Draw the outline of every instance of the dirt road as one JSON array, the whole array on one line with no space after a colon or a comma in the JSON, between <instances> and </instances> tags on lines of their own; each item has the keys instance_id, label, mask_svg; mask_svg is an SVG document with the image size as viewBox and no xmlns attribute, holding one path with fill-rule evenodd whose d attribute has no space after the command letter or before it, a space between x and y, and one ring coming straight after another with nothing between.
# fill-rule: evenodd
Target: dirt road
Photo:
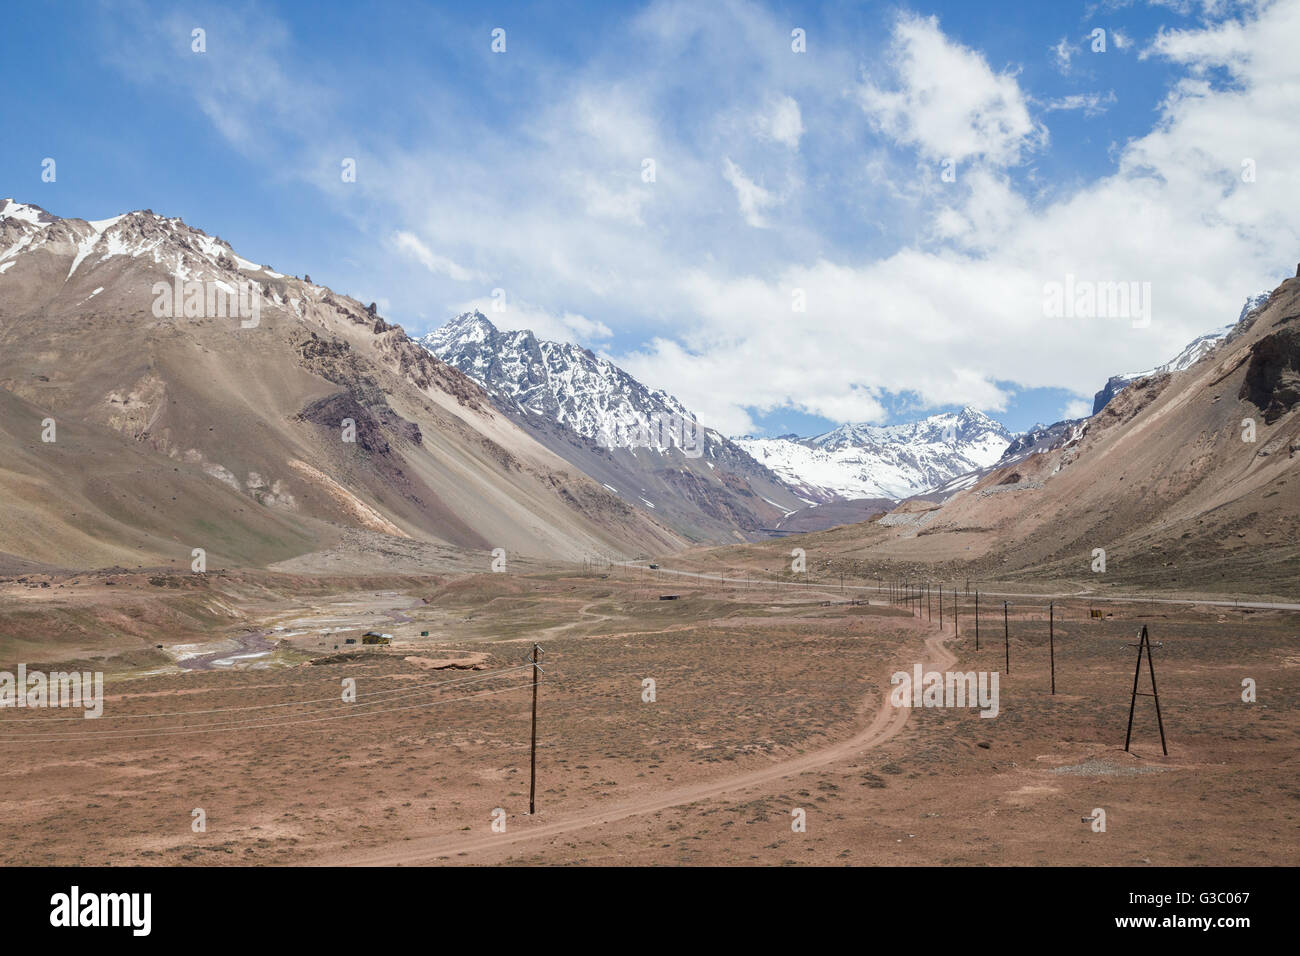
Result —
<instances>
[{"instance_id":1,"label":"dirt road","mask_svg":"<svg viewBox=\"0 0 1300 956\"><path fill-rule=\"evenodd\" d=\"M843 759L852 758L896 735L905 726L910 709L890 706L888 688L866 727L840 743L735 776L698 783L605 806L598 806L548 819L510 818L506 833L491 833L485 819L480 830L405 840L400 845L331 855L320 860L324 864L369 865L380 866L432 864L451 857L458 862L484 862L483 857L506 855L512 847L552 839L580 830L589 834L603 825L743 790L803 773ZM957 659L944 645L946 637L936 633L926 638L926 669L948 670ZM910 670L913 660L890 670Z\"/></svg>"}]
</instances>

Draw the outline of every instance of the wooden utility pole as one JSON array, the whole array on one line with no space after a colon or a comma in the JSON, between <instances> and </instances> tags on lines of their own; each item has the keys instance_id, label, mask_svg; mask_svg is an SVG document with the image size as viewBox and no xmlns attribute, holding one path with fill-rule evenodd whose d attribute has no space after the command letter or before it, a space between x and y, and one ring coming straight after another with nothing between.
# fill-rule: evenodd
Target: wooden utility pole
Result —
<instances>
[{"instance_id":1,"label":"wooden utility pole","mask_svg":"<svg viewBox=\"0 0 1300 956\"><path fill-rule=\"evenodd\" d=\"M539 665L540 646L534 642L532 653L533 681L530 775L529 814L534 815L535 809L536 759L538 686L540 682L541 672Z\"/></svg>"},{"instance_id":2,"label":"wooden utility pole","mask_svg":"<svg viewBox=\"0 0 1300 956\"><path fill-rule=\"evenodd\" d=\"M942 584L939 590L938 611L939 609L939 620L941 631L943 627Z\"/></svg>"},{"instance_id":3,"label":"wooden utility pole","mask_svg":"<svg viewBox=\"0 0 1300 956\"><path fill-rule=\"evenodd\" d=\"M1125 751L1129 751L1135 707L1136 696L1149 696L1154 697L1163 753L1166 757L1168 754L1151 655L1151 643L1149 638L1147 625L1143 625L1138 645L1127 645L1137 647L1138 651L1126 738ZM1152 690L1150 694L1141 693L1137 690L1144 647L1151 679Z\"/></svg>"},{"instance_id":4,"label":"wooden utility pole","mask_svg":"<svg viewBox=\"0 0 1300 956\"><path fill-rule=\"evenodd\" d=\"M977 652L979 649L979 593L977 589L975 596L975 618L976 622L975 641L975 648Z\"/></svg>"},{"instance_id":5,"label":"wooden utility pole","mask_svg":"<svg viewBox=\"0 0 1300 956\"><path fill-rule=\"evenodd\" d=\"M953 604L954 608L954 637L959 636L959 602L957 590L954 588Z\"/></svg>"},{"instance_id":6,"label":"wooden utility pole","mask_svg":"<svg viewBox=\"0 0 1300 956\"><path fill-rule=\"evenodd\" d=\"M1005 658L1005 667L1006 673L1009 673L1009 635L1008 612L1008 604L1004 600L1004 636Z\"/></svg>"},{"instance_id":7,"label":"wooden utility pole","mask_svg":"<svg viewBox=\"0 0 1300 956\"><path fill-rule=\"evenodd\" d=\"M1054 601L1049 604L1049 646L1051 681L1051 694L1055 694L1054 663Z\"/></svg>"}]
</instances>

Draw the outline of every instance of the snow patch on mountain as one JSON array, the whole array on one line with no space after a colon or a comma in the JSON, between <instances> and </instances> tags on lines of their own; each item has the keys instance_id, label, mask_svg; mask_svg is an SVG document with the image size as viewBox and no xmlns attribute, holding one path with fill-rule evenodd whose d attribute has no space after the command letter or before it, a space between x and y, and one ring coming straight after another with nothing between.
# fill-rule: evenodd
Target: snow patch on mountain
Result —
<instances>
[{"instance_id":1,"label":"snow patch on mountain","mask_svg":"<svg viewBox=\"0 0 1300 956\"><path fill-rule=\"evenodd\" d=\"M247 262L234 254L228 243L186 224L179 218L168 218L147 210L139 210L96 221L54 216L37 206L0 198L0 264L12 263L20 257L44 248L60 254L73 253L67 279L116 257L147 259L165 266L171 274L182 280L228 276L234 271L234 262ZM278 274L250 263L251 268L273 278L284 278ZM248 280L259 294L264 294L264 284ZM279 301L273 294L269 301Z\"/></svg>"},{"instance_id":2,"label":"snow patch on mountain","mask_svg":"<svg viewBox=\"0 0 1300 956\"><path fill-rule=\"evenodd\" d=\"M0 221L12 219L28 223L37 226L45 226L57 220L52 216L44 210L37 206L20 203L10 198L0 200Z\"/></svg>"},{"instance_id":3,"label":"snow patch on mountain","mask_svg":"<svg viewBox=\"0 0 1300 956\"><path fill-rule=\"evenodd\" d=\"M88 223L96 233L102 233L122 219L127 214L122 214L104 220L92 221L88 221Z\"/></svg>"},{"instance_id":4,"label":"snow patch on mountain","mask_svg":"<svg viewBox=\"0 0 1300 956\"><path fill-rule=\"evenodd\" d=\"M1183 371L1190 367L1215 348L1252 312L1264 304L1270 296L1271 292L1262 292L1247 298L1236 322L1229 324L1200 336L1187 345L1179 354L1167 362L1148 370L1112 376L1103 388L1094 395L1093 415L1097 414L1121 391L1136 380L1150 376Z\"/></svg>"}]
</instances>

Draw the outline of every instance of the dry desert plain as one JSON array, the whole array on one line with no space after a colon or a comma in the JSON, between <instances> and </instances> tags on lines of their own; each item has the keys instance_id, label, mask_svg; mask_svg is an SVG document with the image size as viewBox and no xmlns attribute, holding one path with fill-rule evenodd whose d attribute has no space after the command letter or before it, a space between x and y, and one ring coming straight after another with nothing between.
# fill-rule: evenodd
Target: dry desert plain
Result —
<instances>
[{"instance_id":1,"label":"dry desert plain","mask_svg":"<svg viewBox=\"0 0 1300 956\"><path fill-rule=\"evenodd\" d=\"M1007 671L1000 607L983 609L979 652L966 596L959 632L871 593L759 580L719 582L613 567L490 574L334 578L272 573L23 575L0 582L0 651L32 668L72 664L106 672L104 717L89 721L68 710L0 710L4 763L0 842L3 864L671 864L1254 865L1294 863L1300 843L1296 705L1300 690L1296 612L1112 602L1093 620L1087 600L1056 601L1056 695L1049 694L1047 601L1012 603ZM890 674L924 668L1000 672L1000 713L991 720L968 708L909 709L889 705ZM1169 755L1162 756L1152 699L1138 697L1132 754L1123 751L1138 627L1151 628ZM545 649L539 697L537 814L528 815L531 671L523 662L534 641ZM344 643L373 628L394 636L388 647ZM1243 677L1258 682L1258 702L1242 702ZM356 703L340 700L345 678L356 680ZM1084 820L1104 808L1105 833ZM644 679L655 681L655 701L643 701ZM491 827L497 807L505 811L504 833ZM796 809L804 810L805 832L791 829Z\"/></svg>"}]
</instances>

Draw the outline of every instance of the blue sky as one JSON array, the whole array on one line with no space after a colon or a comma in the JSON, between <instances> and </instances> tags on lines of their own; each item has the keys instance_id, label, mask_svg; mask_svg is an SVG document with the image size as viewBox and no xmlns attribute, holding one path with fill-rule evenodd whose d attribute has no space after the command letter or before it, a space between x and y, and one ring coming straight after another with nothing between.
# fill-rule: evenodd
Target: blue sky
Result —
<instances>
[{"instance_id":1,"label":"blue sky","mask_svg":"<svg viewBox=\"0 0 1300 956\"><path fill-rule=\"evenodd\" d=\"M241 255L379 304L384 316L419 334L476 305L498 324L584 343L681 398L706 421L732 433L818 433L843 420L893 422L971 404L1019 429L1083 411L1109 375L1157 365L1202 332L1234 320L1246 295L1274 286L1300 259L1300 144L1295 117L1300 20L1295 1L927 2L923 3L367 4L15 4L0 48L24 84L7 95L0 193L87 220L148 207L227 239ZM1050 316L1045 287L1069 276L1087 282L1148 284L1149 321L1104 315ZM57 160L57 180L41 181L44 158ZM356 182L342 180L344 159L356 160ZM193 51L193 29L204 29L205 51ZM505 52L491 49L496 28L505 31ZM793 29L804 30L805 50L792 49Z\"/></svg>"}]
</instances>

